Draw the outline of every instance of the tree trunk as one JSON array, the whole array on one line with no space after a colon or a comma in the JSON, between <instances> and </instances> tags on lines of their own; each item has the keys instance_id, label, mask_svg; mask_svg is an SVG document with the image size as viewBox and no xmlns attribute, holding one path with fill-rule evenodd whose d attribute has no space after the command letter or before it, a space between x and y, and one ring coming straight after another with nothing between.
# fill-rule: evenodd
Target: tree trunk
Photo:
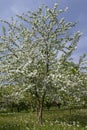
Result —
<instances>
[{"instance_id":1,"label":"tree trunk","mask_svg":"<svg viewBox=\"0 0 87 130\"><path fill-rule=\"evenodd\" d=\"M42 125L42 118L43 106L46 93L46 92L45 90L41 100L40 99L38 95L37 94L36 92L37 105L37 113L38 121L38 125Z\"/></svg>"},{"instance_id":2,"label":"tree trunk","mask_svg":"<svg viewBox=\"0 0 87 130\"><path fill-rule=\"evenodd\" d=\"M43 108L44 100L45 96L45 92L41 101L39 100L38 99L37 106L37 111L38 123L40 125L42 125L42 120Z\"/></svg>"},{"instance_id":3,"label":"tree trunk","mask_svg":"<svg viewBox=\"0 0 87 130\"><path fill-rule=\"evenodd\" d=\"M40 106L38 112L38 124L41 125L42 125L42 110L43 110L42 106Z\"/></svg>"}]
</instances>

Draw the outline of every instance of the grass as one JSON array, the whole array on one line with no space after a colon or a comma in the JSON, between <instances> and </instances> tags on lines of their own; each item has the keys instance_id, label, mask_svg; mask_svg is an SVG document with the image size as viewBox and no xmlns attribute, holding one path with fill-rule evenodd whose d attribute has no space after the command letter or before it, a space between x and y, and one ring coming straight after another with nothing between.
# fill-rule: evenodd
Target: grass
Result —
<instances>
[{"instance_id":1,"label":"grass","mask_svg":"<svg viewBox=\"0 0 87 130\"><path fill-rule=\"evenodd\" d=\"M49 111L45 110L43 114L44 115L43 120L43 124L42 126L38 126L37 122L37 118L36 113L30 113L32 112L28 113L1 113L0 116L0 130L87 130L87 111L86 109L83 109L79 110L73 110L71 114L70 114L69 110L51 110Z\"/></svg>"}]
</instances>

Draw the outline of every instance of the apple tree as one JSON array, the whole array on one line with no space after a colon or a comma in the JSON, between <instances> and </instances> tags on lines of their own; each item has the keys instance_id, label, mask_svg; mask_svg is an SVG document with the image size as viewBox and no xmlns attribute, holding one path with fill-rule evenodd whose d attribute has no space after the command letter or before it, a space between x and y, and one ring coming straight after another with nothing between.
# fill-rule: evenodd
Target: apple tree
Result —
<instances>
[{"instance_id":1,"label":"apple tree","mask_svg":"<svg viewBox=\"0 0 87 130\"><path fill-rule=\"evenodd\" d=\"M47 6L40 6L36 12L29 12L31 11L21 14L23 15L17 15L17 19L11 18L11 19L10 23L4 20L0 20L6 25L2 26L2 30L3 34L0 37L0 83L1 81L0 85L1 87L4 83L6 85L19 86L15 89L17 89L17 95L20 95L27 91L28 92L35 98L36 102L37 112L38 118L38 122L41 126L42 122L42 117L43 105L45 100L50 98L51 99L53 98L61 92L59 91L63 88L66 81L67 79L67 83L69 80L66 71L63 70L67 68L63 65L68 61L69 63L69 59L73 53L77 46L77 43L81 35L79 31L77 32L72 31L73 27L77 24L72 22L68 22L63 18L61 17L61 13L63 13L67 10L58 9L58 5L56 3L53 8L54 9L51 9Z\"/></svg>"}]
</instances>

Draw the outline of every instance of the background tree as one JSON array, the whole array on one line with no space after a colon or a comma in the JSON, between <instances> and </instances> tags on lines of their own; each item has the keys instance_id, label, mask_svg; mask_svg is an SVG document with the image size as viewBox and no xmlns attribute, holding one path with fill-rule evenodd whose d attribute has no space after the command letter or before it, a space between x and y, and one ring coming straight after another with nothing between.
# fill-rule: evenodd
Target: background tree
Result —
<instances>
[{"instance_id":1,"label":"background tree","mask_svg":"<svg viewBox=\"0 0 87 130\"><path fill-rule=\"evenodd\" d=\"M12 18L10 23L6 21L1 20L8 25L7 29L4 28L6 27L2 27L3 33L3 34L0 38L0 47L1 45L0 52L0 59L1 82L1 86L4 82L4 84L13 84L18 87L18 95L20 95L27 91L32 94L35 98L37 107L38 121L38 122L41 126L42 122L42 114L44 101L48 98L55 99L55 97L61 99L59 98L60 90L65 87L64 86L65 82L69 83L69 76L72 74L65 71L66 67L64 65L69 59L72 54L76 48L77 47L77 43L80 37L80 32L71 33L72 26L73 27L74 27L76 23L68 22L66 22L64 18L60 18L60 14L66 11L66 9L62 10L62 9L58 10L57 6L59 5L55 4L53 9L51 9L46 6L41 7L35 12L29 12L25 13L20 16L16 16L20 19L16 20Z\"/></svg>"}]
</instances>

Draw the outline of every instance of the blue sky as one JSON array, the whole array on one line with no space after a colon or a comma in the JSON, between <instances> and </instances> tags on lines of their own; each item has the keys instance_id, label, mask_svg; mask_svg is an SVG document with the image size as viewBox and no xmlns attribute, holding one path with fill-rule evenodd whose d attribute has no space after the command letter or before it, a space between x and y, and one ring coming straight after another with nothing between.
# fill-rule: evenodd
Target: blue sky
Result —
<instances>
[{"instance_id":1,"label":"blue sky","mask_svg":"<svg viewBox=\"0 0 87 130\"><path fill-rule=\"evenodd\" d=\"M69 9L65 16L67 21L78 21L78 25L77 25L76 29L81 31L82 33L83 31L83 36L81 37L79 42L78 49L73 55L73 56L76 62L78 59L78 57L84 53L86 53L87 55L87 0L0 0L0 19L2 19L9 20L11 16L15 16L17 14L22 14L23 12L36 10L40 5L45 4L49 6L51 8L53 7L54 3L58 3L59 4L59 8L64 8L68 6L69 8Z\"/></svg>"}]
</instances>

